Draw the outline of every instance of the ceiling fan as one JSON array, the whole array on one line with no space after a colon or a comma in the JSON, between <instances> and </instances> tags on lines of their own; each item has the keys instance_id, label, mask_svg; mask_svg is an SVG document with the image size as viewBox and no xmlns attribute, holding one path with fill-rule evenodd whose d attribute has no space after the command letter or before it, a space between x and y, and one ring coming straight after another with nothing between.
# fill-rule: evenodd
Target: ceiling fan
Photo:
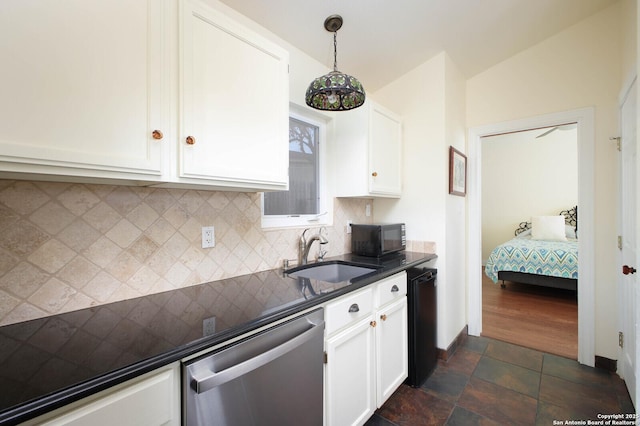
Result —
<instances>
[{"instance_id":1,"label":"ceiling fan","mask_svg":"<svg viewBox=\"0 0 640 426\"><path fill-rule=\"evenodd\" d=\"M568 123L570 124L565 124L556 126L552 128L537 136L536 137L536 138L540 138L545 136L556 130L569 130L574 129L577 127L577 123Z\"/></svg>"}]
</instances>

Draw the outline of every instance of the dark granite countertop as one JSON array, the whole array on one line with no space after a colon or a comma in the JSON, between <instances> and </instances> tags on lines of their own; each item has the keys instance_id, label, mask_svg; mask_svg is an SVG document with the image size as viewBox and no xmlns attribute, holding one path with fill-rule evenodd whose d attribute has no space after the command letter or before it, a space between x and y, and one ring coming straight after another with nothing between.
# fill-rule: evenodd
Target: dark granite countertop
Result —
<instances>
[{"instance_id":1,"label":"dark granite countertop","mask_svg":"<svg viewBox=\"0 0 640 426\"><path fill-rule=\"evenodd\" d=\"M282 270L270 270L108 304L0 327L0 424L16 424L193 354L268 324L370 284L375 281L437 257L431 253L401 252L380 259L345 255L329 258L325 262L344 261L377 267L377 272L349 282L334 284L310 280L311 288L301 286L299 279L285 275Z\"/></svg>"}]
</instances>

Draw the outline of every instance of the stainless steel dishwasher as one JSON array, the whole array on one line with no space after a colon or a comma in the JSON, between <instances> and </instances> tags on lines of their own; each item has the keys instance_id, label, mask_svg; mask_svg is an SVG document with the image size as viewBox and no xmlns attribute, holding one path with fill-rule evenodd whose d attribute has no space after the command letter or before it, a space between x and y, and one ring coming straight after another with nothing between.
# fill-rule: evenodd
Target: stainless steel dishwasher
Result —
<instances>
[{"instance_id":1,"label":"stainless steel dishwasher","mask_svg":"<svg viewBox=\"0 0 640 426\"><path fill-rule=\"evenodd\" d=\"M199 425L323 425L323 348L324 318L323 309L320 308L214 352L183 363L183 424L188 426Z\"/></svg>"}]
</instances>

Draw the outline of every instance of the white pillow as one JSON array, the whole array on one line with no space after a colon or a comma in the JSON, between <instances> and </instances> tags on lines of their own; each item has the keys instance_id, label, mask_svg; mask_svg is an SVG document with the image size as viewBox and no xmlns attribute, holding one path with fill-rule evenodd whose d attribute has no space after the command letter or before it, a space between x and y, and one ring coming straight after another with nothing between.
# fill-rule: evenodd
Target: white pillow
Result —
<instances>
[{"instance_id":1,"label":"white pillow","mask_svg":"<svg viewBox=\"0 0 640 426\"><path fill-rule=\"evenodd\" d=\"M537 240L560 241L566 241L567 239L565 233L565 220L563 216L558 215L556 216L540 216L532 217L532 239Z\"/></svg>"}]
</instances>

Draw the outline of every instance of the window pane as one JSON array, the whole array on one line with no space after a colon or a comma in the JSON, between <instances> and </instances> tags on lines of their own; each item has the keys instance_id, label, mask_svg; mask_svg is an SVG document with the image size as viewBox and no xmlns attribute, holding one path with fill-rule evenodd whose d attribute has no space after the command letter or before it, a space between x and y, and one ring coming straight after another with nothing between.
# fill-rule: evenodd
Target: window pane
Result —
<instances>
[{"instance_id":1,"label":"window pane","mask_svg":"<svg viewBox=\"0 0 640 426\"><path fill-rule=\"evenodd\" d=\"M319 194L318 179L319 162L318 147L319 127L294 118L289 119L289 191L281 192L269 192L264 194L264 215L294 215L319 214Z\"/></svg>"}]
</instances>

